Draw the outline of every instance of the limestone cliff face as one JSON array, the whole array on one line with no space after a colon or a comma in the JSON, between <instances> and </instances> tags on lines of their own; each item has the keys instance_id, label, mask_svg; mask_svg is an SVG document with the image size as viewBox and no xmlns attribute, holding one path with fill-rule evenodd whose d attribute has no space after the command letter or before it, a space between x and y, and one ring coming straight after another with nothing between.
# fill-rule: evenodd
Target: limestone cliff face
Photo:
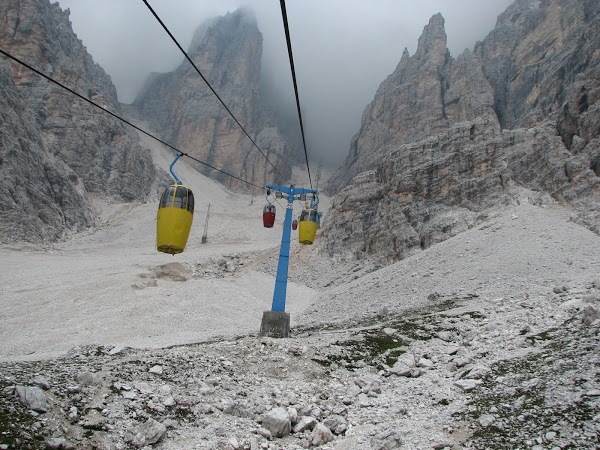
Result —
<instances>
[{"instance_id":1,"label":"limestone cliff face","mask_svg":"<svg viewBox=\"0 0 600 450\"><path fill-rule=\"evenodd\" d=\"M0 109L3 115L1 148L2 160L0 181L13 195L3 198L0 238L4 241L57 239L67 232L90 226L93 220L87 198L88 193L104 195L119 201L144 200L156 175L149 155L138 143L137 135L115 119L40 77L26 68L2 58ZM57 3L51 4L46 0L7 0L0 3L0 47L44 73L116 113L120 111L115 89L108 75L96 64L73 32L69 20L69 12L62 11Z\"/></svg>"},{"instance_id":2,"label":"limestone cliff face","mask_svg":"<svg viewBox=\"0 0 600 450\"><path fill-rule=\"evenodd\" d=\"M517 0L499 17L495 28L484 41L476 45L475 52L483 62L483 70L494 91L494 107L502 128L528 127L534 125L560 109L567 98L567 90L575 81L577 76L594 67L598 58L598 15L600 11L600 4L595 0Z\"/></svg>"},{"instance_id":3,"label":"limestone cliff face","mask_svg":"<svg viewBox=\"0 0 600 450\"><path fill-rule=\"evenodd\" d=\"M33 111L29 109L14 83L9 66L0 59L0 191L4 194L0 195L0 239L4 242L18 240L52 240L60 238L66 228L73 230L93 223L92 214L83 206L87 205L82 181L77 174L62 161L47 151L43 140L43 136Z\"/></svg>"},{"instance_id":4,"label":"limestone cliff face","mask_svg":"<svg viewBox=\"0 0 600 450\"><path fill-rule=\"evenodd\" d=\"M410 57L406 49L395 71L381 84L373 100L364 111L359 132L353 137L349 154L344 163L331 178L326 190L334 192L347 185L355 175L375 167L394 149L403 144L416 141L440 132L457 123L482 117L494 130L500 128L493 108L494 104L493 91L483 72L480 57L470 52L465 52L456 61L452 59L446 46L447 41L442 15L433 16L420 37L416 53Z\"/></svg>"},{"instance_id":5,"label":"limestone cliff face","mask_svg":"<svg viewBox=\"0 0 600 450\"><path fill-rule=\"evenodd\" d=\"M329 254L357 258L373 256L387 260L396 260L448 238L479 223L497 206L522 201L542 203L557 201L575 208L574 219L600 233L600 91L600 4L594 1L518 0L499 17L496 29L472 52L466 51L455 60L447 55L442 17L434 16L420 38L418 51L411 58L406 51L394 73L383 82L373 101L365 110L360 131L355 137L347 160L330 181L328 188L338 192L325 224L325 244Z\"/></svg>"},{"instance_id":6,"label":"limestone cliff face","mask_svg":"<svg viewBox=\"0 0 600 450\"><path fill-rule=\"evenodd\" d=\"M503 205L525 202L543 204L559 201L573 206L579 213L575 218L600 234L600 180L593 170L590 156L584 152L574 153L567 151L553 123L548 121L529 129L506 130L500 133L490 131L484 121L476 120L454 126L445 132L421 141L402 145L373 170L357 175L351 184L337 194L325 222L325 244L329 254L351 258L373 257L394 261L449 238L476 225L488 217L490 209Z\"/></svg>"},{"instance_id":7,"label":"limestone cliff face","mask_svg":"<svg viewBox=\"0 0 600 450\"><path fill-rule=\"evenodd\" d=\"M170 143L197 158L228 172L257 184L285 182L275 172L231 117L188 61L184 60L174 72L151 75L133 105L138 116L149 123ZM292 171L285 161L290 154L289 147L276 125L275 121L261 100L259 87L261 70L262 36L250 11L244 9L228 14L200 27L193 38L188 54L211 85L272 163L288 178ZM232 187L240 187L239 182L199 165L198 169Z\"/></svg>"}]
</instances>

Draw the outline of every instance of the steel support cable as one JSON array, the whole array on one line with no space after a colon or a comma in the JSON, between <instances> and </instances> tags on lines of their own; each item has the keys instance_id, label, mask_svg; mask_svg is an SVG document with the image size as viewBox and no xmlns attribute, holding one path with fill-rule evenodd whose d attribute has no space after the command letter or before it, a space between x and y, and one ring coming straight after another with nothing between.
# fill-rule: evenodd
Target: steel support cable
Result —
<instances>
[{"instance_id":1,"label":"steel support cable","mask_svg":"<svg viewBox=\"0 0 600 450\"><path fill-rule=\"evenodd\" d=\"M293 185L277 168L268 158L264 152L260 148L227 106L209 82L204 76L192 60L173 35L150 5L147 0L142 0L150 11L185 57L216 97L236 123L270 165L271 165L276 172L278 174L292 186Z\"/></svg>"},{"instance_id":2,"label":"steel support cable","mask_svg":"<svg viewBox=\"0 0 600 450\"><path fill-rule=\"evenodd\" d=\"M304 131L302 118L299 98L292 50L290 34L288 24L286 9L285 4L285 0L280 0L283 21L286 38L288 53L292 75L294 89L296 102L300 125L303 144L305 157L309 179L310 186L312 190L312 182L305 139L305 135Z\"/></svg>"},{"instance_id":3,"label":"steel support cable","mask_svg":"<svg viewBox=\"0 0 600 450\"><path fill-rule=\"evenodd\" d=\"M40 76L66 90L76 96L94 106L98 108L153 139L183 155L207 167L225 175L259 189L265 189L265 187L253 183L236 176L217 168L188 154L169 144L125 119L98 104L48 76L29 65L18 58L0 49L0 53L12 60L27 68Z\"/></svg>"}]
</instances>

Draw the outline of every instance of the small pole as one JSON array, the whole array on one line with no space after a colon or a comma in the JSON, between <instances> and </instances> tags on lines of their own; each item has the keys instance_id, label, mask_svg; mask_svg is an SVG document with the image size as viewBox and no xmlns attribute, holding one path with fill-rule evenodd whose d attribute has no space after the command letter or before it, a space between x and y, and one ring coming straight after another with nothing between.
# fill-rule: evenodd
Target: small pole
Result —
<instances>
[{"instance_id":1,"label":"small pole","mask_svg":"<svg viewBox=\"0 0 600 450\"><path fill-rule=\"evenodd\" d=\"M207 242L207 233L209 217L210 209L210 203L209 203L206 217L203 234L201 242L202 244L206 244Z\"/></svg>"}]
</instances>

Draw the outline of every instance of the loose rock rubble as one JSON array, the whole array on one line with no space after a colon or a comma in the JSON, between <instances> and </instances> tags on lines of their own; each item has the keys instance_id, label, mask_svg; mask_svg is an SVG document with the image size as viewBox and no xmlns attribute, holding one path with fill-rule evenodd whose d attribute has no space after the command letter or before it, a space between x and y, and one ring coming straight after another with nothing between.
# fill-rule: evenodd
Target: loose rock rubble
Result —
<instances>
[{"instance_id":1,"label":"loose rock rubble","mask_svg":"<svg viewBox=\"0 0 600 450\"><path fill-rule=\"evenodd\" d=\"M549 289L547 294L487 300L466 296L457 299L440 296L427 309L336 326L297 327L292 338L279 340L254 336L158 350L142 350L91 346L72 349L66 356L51 361L0 363L0 442L2 448L111 449L143 448L172 449L374 449L597 448L600 443L600 358L597 354L600 322L594 315L600 302L600 284Z\"/></svg>"}]
</instances>

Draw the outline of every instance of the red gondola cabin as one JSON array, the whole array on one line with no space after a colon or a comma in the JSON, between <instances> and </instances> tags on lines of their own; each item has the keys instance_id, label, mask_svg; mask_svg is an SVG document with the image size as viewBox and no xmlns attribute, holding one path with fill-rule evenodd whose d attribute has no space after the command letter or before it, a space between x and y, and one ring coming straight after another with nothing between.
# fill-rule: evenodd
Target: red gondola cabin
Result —
<instances>
[{"instance_id":1,"label":"red gondola cabin","mask_svg":"<svg viewBox=\"0 0 600 450\"><path fill-rule=\"evenodd\" d=\"M264 206L263 213L263 223L264 227L269 228L273 227L275 221L276 211L275 205L274 205L269 204Z\"/></svg>"}]
</instances>

